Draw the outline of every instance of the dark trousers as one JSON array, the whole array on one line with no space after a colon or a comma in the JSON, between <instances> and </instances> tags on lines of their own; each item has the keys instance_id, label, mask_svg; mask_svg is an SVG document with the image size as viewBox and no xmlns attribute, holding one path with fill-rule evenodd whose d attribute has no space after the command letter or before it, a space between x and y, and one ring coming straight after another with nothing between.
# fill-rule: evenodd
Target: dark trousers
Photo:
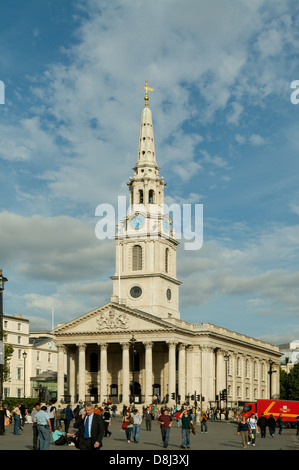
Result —
<instances>
[{"instance_id":1,"label":"dark trousers","mask_svg":"<svg viewBox=\"0 0 299 470\"><path fill-rule=\"evenodd\" d=\"M264 427L260 427L261 434L261 438L265 438L266 436L266 427L262 426Z\"/></svg>"},{"instance_id":2,"label":"dark trousers","mask_svg":"<svg viewBox=\"0 0 299 470\"><path fill-rule=\"evenodd\" d=\"M146 420L146 429L150 431L151 431L152 420L150 419L151 420Z\"/></svg>"},{"instance_id":3,"label":"dark trousers","mask_svg":"<svg viewBox=\"0 0 299 470\"><path fill-rule=\"evenodd\" d=\"M32 428L33 430L33 450L38 450L38 436L37 425L35 424L34 423Z\"/></svg>"},{"instance_id":4,"label":"dark trousers","mask_svg":"<svg viewBox=\"0 0 299 470\"><path fill-rule=\"evenodd\" d=\"M106 422L105 420L104 425L104 436L105 438L108 434L110 437L111 433L109 430L109 422Z\"/></svg>"},{"instance_id":5,"label":"dark trousers","mask_svg":"<svg viewBox=\"0 0 299 470\"><path fill-rule=\"evenodd\" d=\"M84 439L80 439L80 442L79 446L80 450L98 450L101 448L99 447L95 448L92 444L92 442L91 438L82 438Z\"/></svg>"}]
</instances>

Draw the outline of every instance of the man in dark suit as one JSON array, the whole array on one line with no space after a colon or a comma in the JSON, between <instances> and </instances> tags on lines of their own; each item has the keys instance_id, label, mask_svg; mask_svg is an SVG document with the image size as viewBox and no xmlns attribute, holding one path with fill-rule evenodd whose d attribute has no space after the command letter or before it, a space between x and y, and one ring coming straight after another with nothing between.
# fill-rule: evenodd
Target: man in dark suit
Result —
<instances>
[{"instance_id":1,"label":"man in dark suit","mask_svg":"<svg viewBox=\"0 0 299 470\"><path fill-rule=\"evenodd\" d=\"M79 415L76 421L74 426L78 431L78 436L79 446L80 450L95 450L99 449L102 445L102 441L104 434L104 422L103 417L99 415L94 413L93 404L87 403L85 408L81 415Z\"/></svg>"}]
</instances>

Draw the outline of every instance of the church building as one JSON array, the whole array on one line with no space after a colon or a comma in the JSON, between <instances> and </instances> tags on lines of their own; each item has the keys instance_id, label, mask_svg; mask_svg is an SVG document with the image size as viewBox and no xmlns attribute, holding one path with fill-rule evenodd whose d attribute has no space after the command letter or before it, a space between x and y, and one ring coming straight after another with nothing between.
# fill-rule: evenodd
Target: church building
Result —
<instances>
[{"instance_id":1,"label":"church building","mask_svg":"<svg viewBox=\"0 0 299 470\"><path fill-rule=\"evenodd\" d=\"M159 172L155 150L152 114L148 104L148 92L153 90L145 84L145 105L142 111L137 162L128 183L130 206L127 216L119 223L115 237L115 274L112 278L113 291L109 302L71 321L59 324L54 331L58 353L58 378L57 400L71 401L86 400L101 404L107 400L120 404L138 403L146 405L152 403L154 395L164 398L171 405L188 401L193 404L196 397L204 409L217 404L226 390L227 402L233 405L262 398L279 398L279 348L273 345L209 323L190 323L181 318L179 307L179 296L180 282L176 276L176 258L178 242L174 237L172 219L163 212L165 183ZM67 373L67 383L63 380Z\"/></svg>"}]
</instances>

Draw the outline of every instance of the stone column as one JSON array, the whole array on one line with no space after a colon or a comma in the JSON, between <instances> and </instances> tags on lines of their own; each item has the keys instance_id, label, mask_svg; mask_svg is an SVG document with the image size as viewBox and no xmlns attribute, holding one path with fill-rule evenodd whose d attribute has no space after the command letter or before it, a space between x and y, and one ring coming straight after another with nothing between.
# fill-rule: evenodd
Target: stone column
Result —
<instances>
[{"instance_id":1,"label":"stone column","mask_svg":"<svg viewBox=\"0 0 299 470\"><path fill-rule=\"evenodd\" d=\"M76 352L72 350L69 354L68 357L69 366L68 373L68 392L70 396L72 404L73 403L75 403L76 399Z\"/></svg>"},{"instance_id":2,"label":"stone column","mask_svg":"<svg viewBox=\"0 0 299 470\"><path fill-rule=\"evenodd\" d=\"M168 342L169 350L168 372L168 384L169 402L173 404L174 402L175 401L171 399L171 394L176 392L176 344L178 343L173 342L169 341L171 342Z\"/></svg>"},{"instance_id":3,"label":"stone column","mask_svg":"<svg viewBox=\"0 0 299 470\"><path fill-rule=\"evenodd\" d=\"M214 378L214 352L212 347L207 346L203 345L202 348L202 395L207 403L210 400L214 400L214 392L213 388Z\"/></svg>"},{"instance_id":4,"label":"stone column","mask_svg":"<svg viewBox=\"0 0 299 470\"><path fill-rule=\"evenodd\" d=\"M122 348L122 396L123 394L122 401L123 403L128 405L129 403L130 388L129 384L130 382L129 377L130 379L129 364L129 358L130 344L128 343L123 343L121 344Z\"/></svg>"},{"instance_id":5,"label":"stone column","mask_svg":"<svg viewBox=\"0 0 299 470\"><path fill-rule=\"evenodd\" d=\"M151 342L146 342L144 343L145 347L145 399L145 403L148 404L152 403L153 390L152 389L152 353L153 343Z\"/></svg>"},{"instance_id":6,"label":"stone column","mask_svg":"<svg viewBox=\"0 0 299 470\"><path fill-rule=\"evenodd\" d=\"M86 389L86 360L85 356L86 348L86 344L81 343L83 344L77 344L78 350L79 350L78 369L78 388L79 400L81 400L85 401Z\"/></svg>"},{"instance_id":7,"label":"stone column","mask_svg":"<svg viewBox=\"0 0 299 470\"><path fill-rule=\"evenodd\" d=\"M180 344L179 347L179 356L178 360L179 364L178 372L179 370L178 379L178 393L181 397L181 403L184 403L186 394L186 345L184 344Z\"/></svg>"},{"instance_id":8,"label":"stone column","mask_svg":"<svg viewBox=\"0 0 299 470\"><path fill-rule=\"evenodd\" d=\"M57 400L59 403L62 398L64 399L64 369L65 357L66 347L63 345L58 345L57 348L58 352L57 371Z\"/></svg>"},{"instance_id":9,"label":"stone column","mask_svg":"<svg viewBox=\"0 0 299 470\"><path fill-rule=\"evenodd\" d=\"M101 376L100 389L100 403L101 405L106 398L106 400L108 399L107 394L107 353L108 345L107 343L103 343L99 345L101 349L100 364Z\"/></svg>"}]
</instances>

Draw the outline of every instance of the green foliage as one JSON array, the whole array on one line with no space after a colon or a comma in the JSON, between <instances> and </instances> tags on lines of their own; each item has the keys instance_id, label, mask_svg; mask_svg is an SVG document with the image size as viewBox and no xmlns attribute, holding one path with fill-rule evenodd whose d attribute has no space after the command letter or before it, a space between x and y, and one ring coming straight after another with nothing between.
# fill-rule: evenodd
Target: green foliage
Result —
<instances>
[{"instance_id":1,"label":"green foliage","mask_svg":"<svg viewBox=\"0 0 299 470\"><path fill-rule=\"evenodd\" d=\"M299 400L299 364L295 364L288 374L283 370L280 371L280 398L283 399L295 400Z\"/></svg>"},{"instance_id":2,"label":"green foliage","mask_svg":"<svg viewBox=\"0 0 299 470\"><path fill-rule=\"evenodd\" d=\"M7 337L7 333L5 332L3 333L4 345L4 357L3 376L3 380L7 382L10 374L10 365L9 363L14 350L12 345L8 343L5 343L5 341Z\"/></svg>"},{"instance_id":3,"label":"green foliage","mask_svg":"<svg viewBox=\"0 0 299 470\"><path fill-rule=\"evenodd\" d=\"M12 411L13 409L17 404L24 403L25 407L28 411L28 413L31 413L35 405L38 401L38 399L36 398L14 398L7 397L4 401L4 405L6 406Z\"/></svg>"}]
</instances>

